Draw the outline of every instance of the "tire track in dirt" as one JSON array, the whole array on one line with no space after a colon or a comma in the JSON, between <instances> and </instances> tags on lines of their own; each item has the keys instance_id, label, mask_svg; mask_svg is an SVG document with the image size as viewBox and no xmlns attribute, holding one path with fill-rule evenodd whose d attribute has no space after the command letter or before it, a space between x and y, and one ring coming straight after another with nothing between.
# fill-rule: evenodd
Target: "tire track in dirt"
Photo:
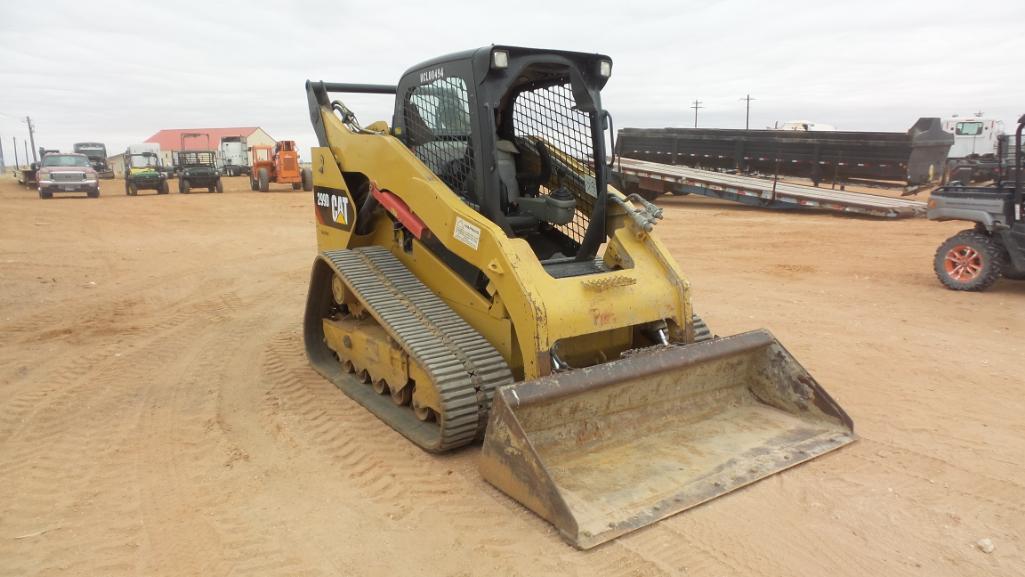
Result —
<instances>
[{"instance_id":1,"label":"tire track in dirt","mask_svg":"<svg viewBox=\"0 0 1025 577\"><path fill-rule=\"evenodd\" d=\"M5 538L0 543L0 558L17 560L13 570L72 570L84 574L139 575L137 552L144 544L133 480L133 432L141 416L141 395L167 367L180 359L179 353L209 319L222 317L240 306L237 296L226 292L152 320L147 336L116 347L120 352L113 356L110 347L84 358L82 370L60 372L43 395L31 394L20 397L12 413L5 412L4 423L16 422L18 427L5 429L6 435L0 447L0 482L17 500L0 500Z\"/></svg>"},{"instance_id":2,"label":"tire track in dirt","mask_svg":"<svg viewBox=\"0 0 1025 577\"><path fill-rule=\"evenodd\" d=\"M141 416L140 391L150 386L154 370L160 370L177 358L177 348L187 343L196 328L186 324L151 339L148 343L122 355L120 362L110 363L89 376L88 390L69 402L48 404L33 415L32 424L5 444L0 481L19 498L4 508L5 537L40 530L50 531L45 535L21 541L0 540L0 557L23 560L40 572L59 569L81 574L130 575L139 574L138 555L124 555L141 547L142 526L138 513L139 502L135 496L132 453L133 433ZM108 416L102 427L95 426L97 415Z\"/></svg>"},{"instance_id":3,"label":"tire track in dirt","mask_svg":"<svg viewBox=\"0 0 1025 577\"><path fill-rule=\"evenodd\" d=\"M564 543L551 526L482 480L476 469L476 447L452 455L434 456L423 453L318 374L308 363L297 329L285 330L275 335L263 352L264 390L263 418L269 422L268 428L282 432L291 444L322 453L361 495L377 504L389 518L405 519L411 524L429 526L443 519L444 529L458 535L474 535L476 545L487 549L489 556L512 567L522 560L524 550L545 550L533 559L532 574L564 574L566 568L600 576L665 575L656 563L615 542L590 553L580 553ZM600 564L588 563L596 557L603 559ZM496 521L504 530L495 532Z\"/></svg>"},{"instance_id":4,"label":"tire track in dirt","mask_svg":"<svg viewBox=\"0 0 1025 577\"><path fill-rule=\"evenodd\" d=\"M90 381L85 377L99 366L120 362L123 350L133 348L134 344L110 343L98 351L77 357L73 356L64 363L50 370L47 377L35 377L21 387L26 390L21 395L8 393L8 400L0 408L0 447L23 426L32 422L32 414L45 405L66 403L78 396L82 387L90 386ZM204 314L209 318L223 318L225 314L239 310L241 303L237 294L228 292L203 300L190 302L182 309L170 309L167 316L158 316L140 324L140 331L144 341L153 339L162 331L173 329ZM41 387L38 381L49 382ZM57 358L66 358L71 355L61 355Z\"/></svg>"},{"instance_id":5,"label":"tire track in dirt","mask_svg":"<svg viewBox=\"0 0 1025 577\"><path fill-rule=\"evenodd\" d=\"M82 311L87 311L88 319L107 320L114 318L133 319L159 317L164 310L180 310L194 301L198 295L205 300L210 293L223 293L226 285L230 286L237 281L237 277L227 275L230 266L252 262L249 255L222 260L215 275L191 269L165 271L126 281L120 278L116 288L84 289L78 290L72 299L68 299L58 306L51 306L41 311L31 310L11 320L0 322L0 331L10 337L19 336L24 340L38 339L41 331L54 331L54 327L75 329L81 323ZM202 282L181 295L172 292L184 282ZM142 327L137 331L130 327L120 327L117 334L125 334L125 328L141 334L146 327Z\"/></svg>"},{"instance_id":6,"label":"tire track in dirt","mask_svg":"<svg viewBox=\"0 0 1025 577\"><path fill-rule=\"evenodd\" d=\"M948 461L908 449L866 440L858 451L851 451L849 456L865 462L877 470L885 470L899 478L899 484L891 484L891 488L896 488L906 495L920 495L924 493L935 493L937 483L947 490L975 504L970 513L976 515L982 512L1001 518L1009 509L1020 518L1025 518L1025 487L1010 480L995 479L964 468ZM971 490L962 487L967 479L971 480ZM922 469L932 471L933 475L921 474Z\"/></svg>"},{"instance_id":7,"label":"tire track in dirt","mask_svg":"<svg viewBox=\"0 0 1025 577\"><path fill-rule=\"evenodd\" d=\"M98 365L112 356L114 347L109 346L100 351L67 359L49 372L47 376L40 378L35 377L28 379L22 388L27 389L19 394L8 391L6 400L0 407L0 448L16 430L30 420L30 415L34 412L52 395L58 395L89 374ZM49 383L40 385L39 380Z\"/></svg>"},{"instance_id":8,"label":"tire track in dirt","mask_svg":"<svg viewBox=\"0 0 1025 577\"><path fill-rule=\"evenodd\" d=\"M259 349L269 307L263 305L278 300L265 293L247 295L245 313L238 318L228 316L212 321L202 337L181 352L186 361L177 375L152 391L145 401L151 417L144 422L140 436L145 453L161 457L140 465L143 512L152 545L148 559L154 571L172 574L229 573L233 575L276 576L315 575L319 572L294 551L300 548L271 521L265 518L253 519L261 513L251 505L252 493L263 489L251 487L250 453L263 446L258 442L247 450L247 439L234 430L222 407L225 388L249 387L246 366L252 363L254 349ZM202 513L181 518L182 510ZM225 335L239 335L245 338L225 338Z\"/></svg>"}]
</instances>

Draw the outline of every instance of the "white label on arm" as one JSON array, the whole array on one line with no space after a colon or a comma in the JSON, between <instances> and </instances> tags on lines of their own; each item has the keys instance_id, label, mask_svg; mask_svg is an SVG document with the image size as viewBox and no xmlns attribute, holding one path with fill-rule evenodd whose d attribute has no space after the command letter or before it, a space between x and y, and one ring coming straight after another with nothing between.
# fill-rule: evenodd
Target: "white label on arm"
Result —
<instances>
[{"instance_id":1,"label":"white label on arm","mask_svg":"<svg viewBox=\"0 0 1025 577\"><path fill-rule=\"evenodd\" d=\"M481 232L479 227L457 216L454 231L454 237L461 242L475 250L479 249L478 248Z\"/></svg>"}]
</instances>

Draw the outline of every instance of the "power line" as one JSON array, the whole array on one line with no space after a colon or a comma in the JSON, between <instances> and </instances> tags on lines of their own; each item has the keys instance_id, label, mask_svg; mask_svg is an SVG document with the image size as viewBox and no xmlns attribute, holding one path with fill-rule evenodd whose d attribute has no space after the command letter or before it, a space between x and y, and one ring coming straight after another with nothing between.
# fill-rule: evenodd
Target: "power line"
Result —
<instances>
[{"instance_id":1,"label":"power line","mask_svg":"<svg viewBox=\"0 0 1025 577\"><path fill-rule=\"evenodd\" d=\"M745 130L749 130L750 110L750 105L751 101L756 99L751 97L748 93L744 98L738 99L746 102L746 113L745 126Z\"/></svg>"},{"instance_id":2,"label":"power line","mask_svg":"<svg viewBox=\"0 0 1025 577\"><path fill-rule=\"evenodd\" d=\"M698 110L705 107L701 106L701 101L696 99L693 104L690 108L694 109L694 128L697 128L698 116Z\"/></svg>"},{"instance_id":3,"label":"power line","mask_svg":"<svg viewBox=\"0 0 1025 577\"><path fill-rule=\"evenodd\" d=\"M25 120L28 127L32 150L32 154L33 162L38 162L34 140L34 126L30 117L26 115Z\"/></svg>"}]
</instances>

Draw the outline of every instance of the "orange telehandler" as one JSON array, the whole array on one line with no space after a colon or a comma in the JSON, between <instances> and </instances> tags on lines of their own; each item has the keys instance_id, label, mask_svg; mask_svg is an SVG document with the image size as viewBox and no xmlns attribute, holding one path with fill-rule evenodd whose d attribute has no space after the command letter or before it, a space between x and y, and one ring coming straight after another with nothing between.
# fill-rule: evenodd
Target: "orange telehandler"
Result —
<instances>
[{"instance_id":1,"label":"orange telehandler","mask_svg":"<svg viewBox=\"0 0 1025 577\"><path fill-rule=\"evenodd\" d=\"M251 189L255 191L268 192L270 183L291 184L293 190L313 191L312 174L309 168L301 168L299 161L299 155L294 141L285 140L277 143L273 146L259 145L248 147L252 154L252 169L250 175Z\"/></svg>"}]
</instances>

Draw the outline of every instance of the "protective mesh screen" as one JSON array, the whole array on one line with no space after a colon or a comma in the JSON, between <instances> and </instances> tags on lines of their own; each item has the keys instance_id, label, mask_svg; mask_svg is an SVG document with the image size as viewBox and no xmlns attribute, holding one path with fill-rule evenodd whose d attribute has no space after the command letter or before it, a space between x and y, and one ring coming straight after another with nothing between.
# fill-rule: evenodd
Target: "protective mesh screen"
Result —
<instances>
[{"instance_id":1,"label":"protective mesh screen","mask_svg":"<svg viewBox=\"0 0 1025 577\"><path fill-rule=\"evenodd\" d=\"M543 142L551 154L554 184L565 188L572 192L577 201L575 218L569 224L558 226L561 231L579 243L583 239L596 196L594 158L589 114L575 109L575 100L569 83L522 92L517 96L513 106L513 128L516 138ZM542 186L539 190L543 196L551 191L548 187Z\"/></svg>"},{"instance_id":2,"label":"protective mesh screen","mask_svg":"<svg viewBox=\"0 0 1025 577\"><path fill-rule=\"evenodd\" d=\"M198 151L182 151L178 153L179 164L183 166L206 165L214 165L214 152Z\"/></svg>"},{"instance_id":3,"label":"protective mesh screen","mask_svg":"<svg viewBox=\"0 0 1025 577\"><path fill-rule=\"evenodd\" d=\"M412 88L407 94L404 109L406 132L406 142L416 156L456 193L474 202L478 202L473 181L473 162L469 103L466 86L463 80L457 77L439 78L430 83Z\"/></svg>"}]
</instances>

